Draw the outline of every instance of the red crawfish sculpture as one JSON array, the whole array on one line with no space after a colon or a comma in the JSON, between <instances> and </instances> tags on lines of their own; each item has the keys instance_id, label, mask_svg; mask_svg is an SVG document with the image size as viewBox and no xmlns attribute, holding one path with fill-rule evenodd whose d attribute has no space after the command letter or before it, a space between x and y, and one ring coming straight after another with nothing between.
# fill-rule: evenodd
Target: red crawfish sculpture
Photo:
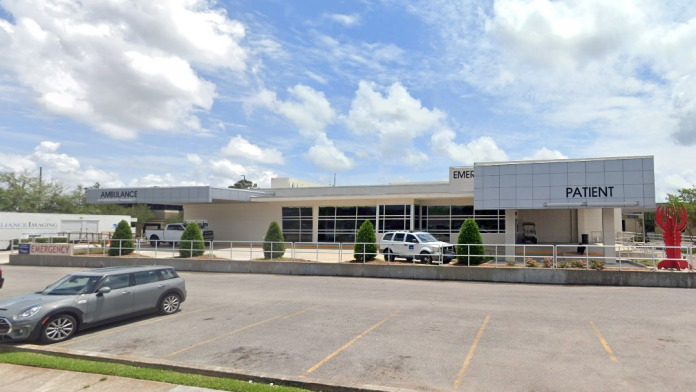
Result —
<instances>
[{"instance_id":1,"label":"red crawfish sculpture","mask_svg":"<svg viewBox=\"0 0 696 392\"><path fill-rule=\"evenodd\" d=\"M681 246L681 233L687 222L687 212L684 206L678 206L671 205L666 207L658 205L655 216L656 222L663 230L663 236L665 247L666 259L661 261L658 265L658 269L686 269L690 266L687 261L682 259Z\"/></svg>"}]
</instances>

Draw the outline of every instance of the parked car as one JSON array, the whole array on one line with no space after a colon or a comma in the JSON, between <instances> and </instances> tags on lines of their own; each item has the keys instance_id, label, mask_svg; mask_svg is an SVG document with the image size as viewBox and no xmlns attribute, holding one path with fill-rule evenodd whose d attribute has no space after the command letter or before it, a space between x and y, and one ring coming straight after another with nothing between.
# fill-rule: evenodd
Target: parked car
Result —
<instances>
[{"instance_id":1,"label":"parked car","mask_svg":"<svg viewBox=\"0 0 696 392\"><path fill-rule=\"evenodd\" d=\"M452 244L437 240L433 235L425 232L395 231L393 232L385 232L379 244L380 252L383 253L386 261L392 261L397 257L402 257L411 262L415 258L419 259L422 263L449 263L455 256L455 248Z\"/></svg>"},{"instance_id":2,"label":"parked car","mask_svg":"<svg viewBox=\"0 0 696 392\"><path fill-rule=\"evenodd\" d=\"M180 242L182 234L185 230L188 223L196 223L201 229L204 241L211 242L214 240L214 234L213 230L206 230L208 225L207 222L197 221L191 222L167 224L164 229L146 229L144 236L149 242L151 246L162 246L168 243L177 244Z\"/></svg>"},{"instance_id":3,"label":"parked car","mask_svg":"<svg viewBox=\"0 0 696 392\"><path fill-rule=\"evenodd\" d=\"M42 343L54 343L70 339L77 331L109 322L157 311L163 314L172 314L179 310L181 304L186 298L185 282L176 272L173 267L161 266L124 266L95 269L71 274L46 287L43 291L0 301L0 340L21 340L38 341Z\"/></svg>"}]
</instances>

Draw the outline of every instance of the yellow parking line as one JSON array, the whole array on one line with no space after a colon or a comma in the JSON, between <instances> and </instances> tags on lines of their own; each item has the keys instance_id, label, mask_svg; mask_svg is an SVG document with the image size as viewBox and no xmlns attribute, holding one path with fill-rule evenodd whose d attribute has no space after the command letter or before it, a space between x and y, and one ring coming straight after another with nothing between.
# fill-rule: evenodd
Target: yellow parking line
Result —
<instances>
[{"instance_id":1,"label":"yellow parking line","mask_svg":"<svg viewBox=\"0 0 696 392\"><path fill-rule=\"evenodd\" d=\"M65 346L86 341L124 331L130 329L163 321L170 320L173 318L189 315L205 311L229 306L232 304L226 304L190 311L183 312L183 311L173 315L158 317L147 321L134 323L121 327L109 329L109 330L102 333L96 333L90 336L72 339L71 340L56 344L53 346Z\"/></svg>"},{"instance_id":2,"label":"yellow parking line","mask_svg":"<svg viewBox=\"0 0 696 392\"><path fill-rule=\"evenodd\" d=\"M398 310L393 313L381 321L366 330L359 335L354 338L343 346L328 356L306 371L300 378L304 378L317 369L322 366L338 354L346 349L360 339L373 330L377 328L396 315L399 311Z\"/></svg>"},{"instance_id":3,"label":"yellow parking line","mask_svg":"<svg viewBox=\"0 0 696 392\"><path fill-rule=\"evenodd\" d=\"M316 306L309 308L302 311L287 315L283 315L277 316L264 320L245 326L235 330L212 338L187 347L177 351L167 354L161 358L168 358L179 354L189 350L212 342L225 337L233 335L253 327L261 325L275 320L291 318L300 315L318 307Z\"/></svg>"},{"instance_id":4,"label":"yellow parking line","mask_svg":"<svg viewBox=\"0 0 696 392\"><path fill-rule=\"evenodd\" d=\"M590 324L594 330L594 331L596 335L599 339L605 350L609 355L611 360L614 362L619 362L608 344L601 334L597 327L596 326L593 322L594 321L589 321Z\"/></svg>"},{"instance_id":5,"label":"yellow parking line","mask_svg":"<svg viewBox=\"0 0 696 392\"><path fill-rule=\"evenodd\" d=\"M475 339L461 368L458 374L453 386L454 390L458 389L462 382L465 374L468 368L473 357L478 344L490 319L491 315L488 315L481 326Z\"/></svg>"}]
</instances>

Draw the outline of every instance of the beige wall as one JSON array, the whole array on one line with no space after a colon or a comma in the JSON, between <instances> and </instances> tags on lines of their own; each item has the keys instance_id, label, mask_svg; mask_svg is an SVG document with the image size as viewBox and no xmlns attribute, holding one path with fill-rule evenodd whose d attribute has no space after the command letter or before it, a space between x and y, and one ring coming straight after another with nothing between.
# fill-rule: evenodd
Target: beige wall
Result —
<instances>
[{"instance_id":1,"label":"beige wall","mask_svg":"<svg viewBox=\"0 0 696 392\"><path fill-rule=\"evenodd\" d=\"M208 221L210 229L214 231L216 240L227 241L263 241L269 225L273 220L282 225L282 212L280 203L231 203L227 204L192 204L184 206L184 219L203 219Z\"/></svg>"},{"instance_id":2,"label":"beige wall","mask_svg":"<svg viewBox=\"0 0 696 392\"><path fill-rule=\"evenodd\" d=\"M568 243L576 241L571 237L575 227L574 223L575 219L574 210L558 209L549 209L547 210L518 210L518 215L516 232L521 234L523 230L522 224L526 222L531 222L536 224L536 228L537 238L539 243ZM600 226L601 224L601 213L600 215Z\"/></svg>"}]
</instances>

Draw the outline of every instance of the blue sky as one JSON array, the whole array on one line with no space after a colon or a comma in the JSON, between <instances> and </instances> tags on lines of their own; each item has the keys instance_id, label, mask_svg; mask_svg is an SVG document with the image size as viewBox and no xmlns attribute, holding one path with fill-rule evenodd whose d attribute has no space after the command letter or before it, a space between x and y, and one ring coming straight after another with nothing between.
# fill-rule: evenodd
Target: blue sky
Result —
<instances>
[{"instance_id":1,"label":"blue sky","mask_svg":"<svg viewBox=\"0 0 696 392\"><path fill-rule=\"evenodd\" d=\"M467 166L486 161L655 155L658 198L696 184L696 9L689 1L599 0L398 1L164 0L153 2L130 0L73 1L69 0L0 0L0 157L0 171L38 171L69 186L100 184L108 187L198 185L229 186L244 176L266 188L273 177L293 177L329 185L336 174L337 185L385 184L390 182L447 180L449 166Z\"/></svg>"}]
</instances>

